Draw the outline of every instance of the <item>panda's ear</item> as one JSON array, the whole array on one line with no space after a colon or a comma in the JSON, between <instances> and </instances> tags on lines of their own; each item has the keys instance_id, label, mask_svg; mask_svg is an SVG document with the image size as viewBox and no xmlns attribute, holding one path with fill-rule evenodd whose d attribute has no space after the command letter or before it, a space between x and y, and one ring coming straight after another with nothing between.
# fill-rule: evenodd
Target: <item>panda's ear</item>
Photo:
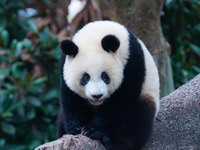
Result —
<instances>
[{"instance_id":1,"label":"panda's ear","mask_svg":"<svg viewBox=\"0 0 200 150\"><path fill-rule=\"evenodd\" d=\"M68 55L75 57L77 55L78 51L78 47L75 43L70 40L63 40L62 42L61 40L60 47L61 49L63 54Z\"/></svg>"},{"instance_id":2,"label":"panda's ear","mask_svg":"<svg viewBox=\"0 0 200 150\"><path fill-rule=\"evenodd\" d=\"M108 52L112 51L113 52L114 52L118 49L120 45L120 41L119 40L116 36L112 35L108 35L106 36L102 39L101 44L104 50Z\"/></svg>"}]
</instances>

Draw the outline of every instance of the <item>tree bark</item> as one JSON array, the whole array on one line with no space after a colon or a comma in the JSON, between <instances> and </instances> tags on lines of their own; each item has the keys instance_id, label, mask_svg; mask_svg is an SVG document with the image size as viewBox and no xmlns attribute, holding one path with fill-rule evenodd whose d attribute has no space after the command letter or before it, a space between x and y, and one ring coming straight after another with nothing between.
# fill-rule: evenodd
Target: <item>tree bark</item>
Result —
<instances>
[{"instance_id":1,"label":"tree bark","mask_svg":"<svg viewBox=\"0 0 200 150\"><path fill-rule=\"evenodd\" d=\"M174 90L174 86L172 76L172 72L171 65L169 59L170 50L170 46L164 37L162 32L160 20L160 14L165 0L126 0L122 1L118 0L99 0L100 6L104 17L120 23L124 25L134 33L138 37L142 40L148 49L154 57L157 67L158 67L161 85L161 97L168 94Z\"/></svg>"},{"instance_id":2,"label":"tree bark","mask_svg":"<svg viewBox=\"0 0 200 150\"><path fill-rule=\"evenodd\" d=\"M160 110L155 120L154 125L154 130L153 135L144 149L153 149L186 150L200 150L200 74L196 76L196 77L179 88L172 93L162 99L161 100Z\"/></svg>"},{"instance_id":3,"label":"tree bark","mask_svg":"<svg viewBox=\"0 0 200 150\"><path fill-rule=\"evenodd\" d=\"M160 110L154 122L154 128L153 133L147 144L144 148L144 150L154 149L157 150L200 150L200 74L193 79L182 86L167 96L161 99L160 104ZM98 141L89 139L88 137L81 135L74 136L72 135L66 135L61 138L55 141L42 145L34 150L53 150L72 149L81 150L85 149L90 150L105 150L102 144Z\"/></svg>"}]
</instances>

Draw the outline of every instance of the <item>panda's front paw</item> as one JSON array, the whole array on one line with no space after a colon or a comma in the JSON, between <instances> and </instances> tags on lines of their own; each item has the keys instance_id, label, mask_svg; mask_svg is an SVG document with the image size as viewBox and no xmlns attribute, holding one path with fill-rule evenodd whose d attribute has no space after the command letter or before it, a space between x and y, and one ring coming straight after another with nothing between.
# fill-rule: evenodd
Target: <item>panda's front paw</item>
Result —
<instances>
[{"instance_id":1,"label":"panda's front paw","mask_svg":"<svg viewBox=\"0 0 200 150\"><path fill-rule=\"evenodd\" d=\"M107 150L114 150L117 148L112 144L111 139L111 138L107 136L104 136L101 141L104 146L105 146Z\"/></svg>"},{"instance_id":2,"label":"panda's front paw","mask_svg":"<svg viewBox=\"0 0 200 150\"><path fill-rule=\"evenodd\" d=\"M103 132L96 130L98 131L96 131L92 133L91 133L89 137L96 140L101 140L103 138L104 134Z\"/></svg>"},{"instance_id":3,"label":"panda's front paw","mask_svg":"<svg viewBox=\"0 0 200 150\"><path fill-rule=\"evenodd\" d=\"M81 128L77 127L76 127L72 129L70 129L67 133L69 134L76 135L81 133Z\"/></svg>"},{"instance_id":4,"label":"panda's front paw","mask_svg":"<svg viewBox=\"0 0 200 150\"><path fill-rule=\"evenodd\" d=\"M103 133L101 131L97 130L96 131L93 127L89 126L91 127L86 127L82 128L82 134L96 140L101 139L103 137Z\"/></svg>"},{"instance_id":5,"label":"panda's front paw","mask_svg":"<svg viewBox=\"0 0 200 150\"><path fill-rule=\"evenodd\" d=\"M83 127L81 133L84 135L90 137L88 136L94 132L94 128L90 126L89 127L87 126L88 127Z\"/></svg>"}]
</instances>

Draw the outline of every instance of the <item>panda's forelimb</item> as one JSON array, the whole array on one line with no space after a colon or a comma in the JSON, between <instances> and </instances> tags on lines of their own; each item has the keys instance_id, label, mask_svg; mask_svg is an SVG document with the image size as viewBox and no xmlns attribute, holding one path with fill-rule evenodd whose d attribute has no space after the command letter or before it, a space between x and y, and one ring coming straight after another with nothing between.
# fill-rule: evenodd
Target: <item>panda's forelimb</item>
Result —
<instances>
[{"instance_id":1,"label":"panda's forelimb","mask_svg":"<svg viewBox=\"0 0 200 150\"><path fill-rule=\"evenodd\" d=\"M96 129L92 127L89 126L83 129L85 130L81 133L84 135L96 140L100 140L102 141L105 136L110 136L108 135L114 134L115 130L113 129L105 128L107 129Z\"/></svg>"},{"instance_id":2,"label":"panda's forelimb","mask_svg":"<svg viewBox=\"0 0 200 150\"><path fill-rule=\"evenodd\" d=\"M70 111L71 112L75 112L73 113L67 113L67 111L61 111L65 108L60 108L60 110L57 121L57 137L59 138L63 136L65 134L70 134L74 135L81 134L83 128L83 124L84 125L86 121L84 116L80 117L78 113L76 113L76 110ZM65 114L65 115L62 114L66 113ZM77 119L74 119L75 118Z\"/></svg>"},{"instance_id":3,"label":"panda's forelimb","mask_svg":"<svg viewBox=\"0 0 200 150\"><path fill-rule=\"evenodd\" d=\"M56 121L57 125L57 138L58 138L62 137L65 133L65 131L63 121L63 115L61 110L60 109L57 119L57 123Z\"/></svg>"}]
</instances>

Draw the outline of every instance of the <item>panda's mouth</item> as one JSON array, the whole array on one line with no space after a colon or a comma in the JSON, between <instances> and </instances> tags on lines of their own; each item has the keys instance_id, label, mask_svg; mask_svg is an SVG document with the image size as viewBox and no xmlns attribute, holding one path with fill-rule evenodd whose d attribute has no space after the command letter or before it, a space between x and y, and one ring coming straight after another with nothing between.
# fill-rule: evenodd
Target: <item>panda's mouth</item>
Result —
<instances>
[{"instance_id":1,"label":"panda's mouth","mask_svg":"<svg viewBox=\"0 0 200 150\"><path fill-rule=\"evenodd\" d=\"M103 103L103 100L101 99L97 99L91 100L90 98L90 102L94 105L99 105Z\"/></svg>"}]
</instances>

